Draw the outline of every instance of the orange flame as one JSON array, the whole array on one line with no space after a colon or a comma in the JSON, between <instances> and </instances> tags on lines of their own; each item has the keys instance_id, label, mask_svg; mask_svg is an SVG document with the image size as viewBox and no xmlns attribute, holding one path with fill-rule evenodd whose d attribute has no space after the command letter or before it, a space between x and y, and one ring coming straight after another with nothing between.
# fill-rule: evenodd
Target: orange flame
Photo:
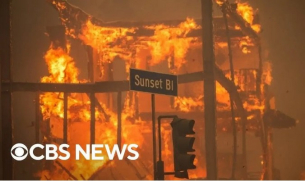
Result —
<instances>
[{"instance_id":1,"label":"orange flame","mask_svg":"<svg viewBox=\"0 0 305 181\"><path fill-rule=\"evenodd\" d=\"M257 32L260 32L261 28L262 27L258 24L254 24L254 9L247 3L242 3L238 2L237 7L237 13L241 15L246 22L249 23L253 30Z\"/></svg>"},{"instance_id":2,"label":"orange flame","mask_svg":"<svg viewBox=\"0 0 305 181\"><path fill-rule=\"evenodd\" d=\"M127 71L132 61L137 61L136 54L143 49L148 49L152 57L151 65L156 65L163 61L167 61L173 73L177 73L177 70L186 62L185 58L192 41L197 38L188 38L187 34L192 30L200 28L193 19L188 18L185 22L181 23L178 27L171 27L163 25L144 27L155 31L153 37L133 37L136 28L107 28L94 25L90 20L86 21L83 25L81 33L76 35L73 29L67 29L66 34L81 39L85 45L89 45L104 55L101 64L111 62L117 56L123 59L127 62L126 67ZM90 101L86 94L69 94L68 98L69 144L79 144L83 145L89 142L90 138L89 131L84 131L88 126L90 119ZM67 50L50 48L44 57L48 67L50 75L42 78L40 82L65 83L84 83L88 81L78 79L79 70L76 67L73 58L69 56L69 44ZM144 132L150 132L150 126L147 122L134 118L135 110L134 105L128 105L130 97L126 98L122 117L123 126L122 135L122 143L136 143L141 146L145 144L146 137ZM64 115L63 93L45 93L40 96L41 109L44 119L51 118L54 126L52 130L52 136L58 138L62 138L62 123ZM117 128L117 115L100 102L102 108L109 117L107 121L103 112L98 109L95 110L96 127L101 129L96 129L96 142L113 145L117 142L116 138ZM83 177L88 178L96 171L106 165L107 160L97 162L84 160L70 160L61 163L74 175L79 178L81 173ZM203 96L195 97L179 97L175 98L175 107L179 110L186 112L198 109L203 111ZM240 3L237 11L252 27L255 31L259 32L261 28L257 25L253 25L253 9L248 4ZM162 155L168 160L172 160L170 140L171 138L168 126L162 125L162 134L164 139ZM217 96L217 102L223 105L221 109L230 109L230 97L227 91L218 83L216 84ZM52 170L47 169L41 172L41 175L53 179L67 179L70 177L61 173L61 168L56 165ZM244 107L249 111L255 109L265 109L260 104L257 98L252 98L255 99L244 103ZM264 71L264 82L270 84L271 80L271 67L267 67ZM205 176L205 171L202 169L197 172L190 174L192 177ZM241 41L242 46L251 44L247 38ZM59 9L66 8L60 3L56 3ZM174 164L169 164L165 169L172 169ZM151 175L147 175L147 179L151 179ZM246 54L250 51L243 49ZM244 91L243 86L240 91ZM131 122L131 118L136 119Z\"/></svg>"}]
</instances>

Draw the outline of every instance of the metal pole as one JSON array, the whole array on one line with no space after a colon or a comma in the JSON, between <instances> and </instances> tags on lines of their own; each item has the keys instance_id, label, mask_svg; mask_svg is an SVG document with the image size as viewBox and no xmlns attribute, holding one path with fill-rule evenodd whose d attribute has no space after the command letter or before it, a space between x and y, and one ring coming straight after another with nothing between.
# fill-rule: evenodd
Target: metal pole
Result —
<instances>
[{"instance_id":1,"label":"metal pole","mask_svg":"<svg viewBox=\"0 0 305 181\"><path fill-rule=\"evenodd\" d=\"M212 18L213 10L213 0L201 0L202 16L202 40L203 62L203 68L205 77L204 84L204 110L205 118L204 116L205 122L205 136L206 158L206 162L207 180L217 180L217 160L216 137L216 85L214 72L215 64L214 48L213 33L213 16Z\"/></svg>"},{"instance_id":2,"label":"metal pole","mask_svg":"<svg viewBox=\"0 0 305 181\"><path fill-rule=\"evenodd\" d=\"M90 96L90 101L91 105L90 107L91 117L90 132L90 142L91 146L93 144L95 144L95 93L91 93Z\"/></svg>"},{"instance_id":3,"label":"metal pole","mask_svg":"<svg viewBox=\"0 0 305 181\"><path fill-rule=\"evenodd\" d=\"M230 95L230 99L231 111L232 119L233 137L233 156L232 169L232 173L231 178L234 179L235 179L236 162L237 154L237 139L236 124L234 108L234 103L231 94ZM229 28L227 19L227 15L225 9L223 9L223 15L225 23L227 36L228 51L230 64L231 80L234 84L235 86L235 79L234 68L232 51L231 46L231 41Z\"/></svg>"},{"instance_id":4,"label":"metal pole","mask_svg":"<svg viewBox=\"0 0 305 181\"><path fill-rule=\"evenodd\" d=\"M178 118L178 116L176 115L166 115L164 116L159 116L158 119L158 137L159 149L158 147L159 151L159 161L162 161L162 146L161 148L162 142L161 127L161 120L164 119L171 119Z\"/></svg>"},{"instance_id":5,"label":"metal pole","mask_svg":"<svg viewBox=\"0 0 305 181\"><path fill-rule=\"evenodd\" d=\"M35 130L35 137L36 143L39 143L40 141L40 124L41 118L40 103L40 94L38 93L37 92L35 104L36 108L36 115Z\"/></svg>"},{"instance_id":6,"label":"metal pole","mask_svg":"<svg viewBox=\"0 0 305 181\"><path fill-rule=\"evenodd\" d=\"M11 149L13 145L13 132L12 109L12 94L11 90L5 92L1 92L1 106L2 140L1 146L2 148L2 171L3 176L2 179L7 180L13 180L13 161L11 155ZM11 84L12 80L11 71L11 28L10 21L11 9L10 5L12 4L10 0L1 1L0 10L0 22L1 26L0 31L0 57L1 71L0 69L1 77L1 83L6 82Z\"/></svg>"},{"instance_id":7,"label":"metal pole","mask_svg":"<svg viewBox=\"0 0 305 181\"><path fill-rule=\"evenodd\" d=\"M152 116L152 129L153 145L153 163L154 173L153 171L154 175L154 180L158 179L157 178L156 171L156 160L157 162L156 155L156 143L155 124L156 126L155 121L155 94L151 94L151 100Z\"/></svg>"},{"instance_id":8,"label":"metal pole","mask_svg":"<svg viewBox=\"0 0 305 181\"><path fill-rule=\"evenodd\" d=\"M66 145L68 142L68 93L66 92L64 92L64 114L63 129L63 141Z\"/></svg>"},{"instance_id":9,"label":"metal pole","mask_svg":"<svg viewBox=\"0 0 305 181\"><path fill-rule=\"evenodd\" d=\"M117 99L117 114L118 118L117 116L118 121L117 126L117 145L118 143L120 150L121 148L121 114L122 110L120 109L122 109L121 105L122 93L120 92L118 92Z\"/></svg>"}]
</instances>

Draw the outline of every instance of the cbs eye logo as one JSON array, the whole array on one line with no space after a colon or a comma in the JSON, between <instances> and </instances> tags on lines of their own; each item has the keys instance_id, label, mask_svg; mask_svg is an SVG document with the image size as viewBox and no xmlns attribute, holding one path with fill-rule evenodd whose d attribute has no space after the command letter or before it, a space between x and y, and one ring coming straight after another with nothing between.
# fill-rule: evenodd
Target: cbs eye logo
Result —
<instances>
[{"instance_id":1,"label":"cbs eye logo","mask_svg":"<svg viewBox=\"0 0 305 181\"><path fill-rule=\"evenodd\" d=\"M28 151L27 147L24 144L18 143L14 145L11 149L11 156L17 161L21 161L25 159L28 155Z\"/></svg>"}]
</instances>

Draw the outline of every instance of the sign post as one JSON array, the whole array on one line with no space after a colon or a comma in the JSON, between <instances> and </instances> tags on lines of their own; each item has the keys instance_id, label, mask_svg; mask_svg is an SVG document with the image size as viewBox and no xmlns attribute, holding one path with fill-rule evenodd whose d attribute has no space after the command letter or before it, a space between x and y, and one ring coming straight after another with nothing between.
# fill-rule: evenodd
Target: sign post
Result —
<instances>
[{"instance_id":1,"label":"sign post","mask_svg":"<svg viewBox=\"0 0 305 181\"><path fill-rule=\"evenodd\" d=\"M205 125L205 137L206 159L206 166L207 180L218 180L217 162L217 158L216 123L216 89L215 72L214 74L215 66L215 62L213 32L213 0L201 0L202 10L202 42L203 64L203 69L205 78L204 81L204 111L205 117L204 115Z\"/></svg>"},{"instance_id":2,"label":"sign post","mask_svg":"<svg viewBox=\"0 0 305 181\"><path fill-rule=\"evenodd\" d=\"M155 94L159 94L171 96L177 96L178 94L178 79L176 75L166 74L159 73L141 70L135 69L130 69L130 90L135 91L142 92L151 93L152 118L152 127L153 149L153 154L154 180L159 180L158 176L156 164L157 163L156 146L156 131L155 108Z\"/></svg>"},{"instance_id":3,"label":"sign post","mask_svg":"<svg viewBox=\"0 0 305 181\"><path fill-rule=\"evenodd\" d=\"M151 101L152 117L152 130L153 146L153 161L154 173L153 171L154 176L154 180L156 180L158 178L157 175L157 168L156 163L157 161L156 156L157 158L156 151L156 136L155 132L156 133L155 112L155 94L151 94Z\"/></svg>"}]
</instances>

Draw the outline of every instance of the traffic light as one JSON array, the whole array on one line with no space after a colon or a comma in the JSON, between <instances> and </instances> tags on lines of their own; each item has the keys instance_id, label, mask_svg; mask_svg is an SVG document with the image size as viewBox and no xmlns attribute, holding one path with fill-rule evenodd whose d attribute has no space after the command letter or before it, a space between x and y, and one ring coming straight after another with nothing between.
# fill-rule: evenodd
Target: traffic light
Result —
<instances>
[{"instance_id":1,"label":"traffic light","mask_svg":"<svg viewBox=\"0 0 305 181\"><path fill-rule=\"evenodd\" d=\"M174 163L175 177L180 178L187 178L188 180L188 174L187 170L190 169L195 169L196 167L193 163L195 158L195 154L188 154L188 152L194 152L193 146L195 139L194 137L190 137L187 135L194 135L195 133L193 129L195 122L194 120L190 120L178 118L174 118L172 122L171 121L172 131L173 146L174 154Z\"/></svg>"}]
</instances>

